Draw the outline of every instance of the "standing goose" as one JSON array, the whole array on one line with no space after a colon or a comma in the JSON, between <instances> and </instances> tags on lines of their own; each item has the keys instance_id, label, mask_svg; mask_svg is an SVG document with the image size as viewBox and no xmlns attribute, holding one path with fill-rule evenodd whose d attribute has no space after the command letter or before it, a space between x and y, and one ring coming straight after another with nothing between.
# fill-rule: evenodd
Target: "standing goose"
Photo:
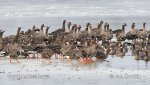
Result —
<instances>
[{"instance_id":1,"label":"standing goose","mask_svg":"<svg viewBox=\"0 0 150 85\"><path fill-rule=\"evenodd\" d=\"M49 60L49 65L51 63L50 58L54 55L54 51L53 50L46 47L46 48L43 49L41 53L40 51L42 58L42 64L44 61L43 60L48 58Z\"/></svg>"},{"instance_id":2,"label":"standing goose","mask_svg":"<svg viewBox=\"0 0 150 85\"><path fill-rule=\"evenodd\" d=\"M45 37L47 40L48 38L48 33L50 26L46 26Z\"/></svg>"},{"instance_id":3,"label":"standing goose","mask_svg":"<svg viewBox=\"0 0 150 85\"><path fill-rule=\"evenodd\" d=\"M72 48L67 54L69 57L71 63L73 63L72 60L77 60L79 64L80 63L81 64L80 58L82 57L82 51L77 47L76 46L72 47Z\"/></svg>"},{"instance_id":4,"label":"standing goose","mask_svg":"<svg viewBox=\"0 0 150 85\"><path fill-rule=\"evenodd\" d=\"M145 51L144 61L146 62L150 61L150 53L147 51Z\"/></svg>"},{"instance_id":5,"label":"standing goose","mask_svg":"<svg viewBox=\"0 0 150 85\"><path fill-rule=\"evenodd\" d=\"M32 37L32 44L36 45L41 44L45 44L43 42L45 38L45 37L43 30L44 26L45 27L43 23L41 26L41 30L34 30L35 32Z\"/></svg>"},{"instance_id":6,"label":"standing goose","mask_svg":"<svg viewBox=\"0 0 150 85\"><path fill-rule=\"evenodd\" d=\"M63 34L66 30L65 26L66 22L66 20L63 20L63 24L61 29L58 29L53 32L49 33L49 35L56 35L54 34L59 35Z\"/></svg>"},{"instance_id":7,"label":"standing goose","mask_svg":"<svg viewBox=\"0 0 150 85\"><path fill-rule=\"evenodd\" d=\"M139 31L138 36L140 39L145 40L147 36L147 35L146 22L143 22L143 29L137 30Z\"/></svg>"},{"instance_id":8,"label":"standing goose","mask_svg":"<svg viewBox=\"0 0 150 85\"><path fill-rule=\"evenodd\" d=\"M97 33L100 34L101 33L102 27L104 22L103 21L99 21L101 22L99 23L97 29L98 27L99 32Z\"/></svg>"},{"instance_id":9,"label":"standing goose","mask_svg":"<svg viewBox=\"0 0 150 85\"><path fill-rule=\"evenodd\" d=\"M117 29L113 31L112 30L113 34L116 34L116 36L120 34L121 32L125 30L125 26L127 26L125 22L122 26L122 29Z\"/></svg>"},{"instance_id":10,"label":"standing goose","mask_svg":"<svg viewBox=\"0 0 150 85\"><path fill-rule=\"evenodd\" d=\"M126 38L129 40L134 40L138 38L137 31L135 28L135 23L133 23L132 22L131 29L128 33L127 31Z\"/></svg>"},{"instance_id":11,"label":"standing goose","mask_svg":"<svg viewBox=\"0 0 150 85\"><path fill-rule=\"evenodd\" d=\"M0 50L2 50L3 46L3 34L5 31L4 30L0 30Z\"/></svg>"},{"instance_id":12,"label":"standing goose","mask_svg":"<svg viewBox=\"0 0 150 85\"><path fill-rule=\"evenodd\" d=\"M122 26L122 29L118 29L113 31L113 34L115 34L118 41L124 41L126 39L125 28L126 24L125 22Z\"/></svg>"},{"instance_id":13,"label":"standing goose","mask_svg":"<svg viewBox=\"0 0 150 85\"><path fill-rule=\"evenodd\" d=\"M64 56L67 56L69 51L73 48L72 47L69 42L66 42L62 44L62 48L60 50L62 54L61 58L64 59Z\"/></svg>"},{"instance_id":14,"label":"standing goose","mask_svg":"<svg viewBox=\"0 0 150 85\"><path fill-rule=\"evenodd\" d=\"M148 68L148 63L150 60L150 53L147 51L145 51L144 62L145 60L145 67Z\"/></svg>"},{"instance_id":15,"label":"standing goose","mask_svg":"<svg viewBox=\"0 0 150 85\"><path fill-rule=\"evenodd\" d=\"M102 27L103 21L100 21L100 23L98 23L97 27L92 29L93 32L97 35L99 35L101 31Z\"/></svg>"},{"instance_id":16,"label":"standing goose","mask_svg":"<svg viewBox=\"0 0 150 85\"><path fill-rule=\"evenodd\" d=\"M45 26L43 23L40 28L40 29L43 34L43 29Z\"/></svg>"},{"instance_id":17,"label":"standing goose","mask_svg":"<svg viewBox=\"0 0 150 85\"><path fill-rule=\"evenodd\" d=\"M96 56L95 56L97 60L103 60L107 58L108 56L108 52L109 51L105 52L105 49L99 45L97 45L96 49L97 51Z\"/></svg>"},{"instance_id":18,"label":"standing goose","mask_svg":"<svg viewBox=\"0 0 150 85\"><path fill-rule=\"evenodd\" d=\"M102 32L101 32L103 37L108 40L111 40L113 38L112 29L109 29L109 25L110 24L106 23Z\"/></svg>"},{"instance_id":19,"label":"standing goose","mask_svg":"<svg viewBox=\"0 0 150 85\"><path fill-rule=\"evenodd\" d=\"M115 46L112 46L106 50L110 51L107 53L110 55L115 55L116 53L116 51Z\"/></svg>"},{"instance_id":20,"label":"standing goose","mask_svg":"<svg viewBox=\"0 0 150 85\"><path fill-rule=\"evenodd\" d=\"M120 49L116 51L116 55L119 57L123 58L124 55L125 57L125 54L123 46L120 46Z\"/></svg>"},{"instance_id":21,"label":"standing goose","mask_svg":"<svg viewBox=\"0 0 150 85\"><path fill-rule=\"evenodd\" d=\"M94 32L93 33L91 23L88 22L86 25L85 31L87 36L88 37L92 36Z\"/></svg>"},{"instance_id":22,"label":"standing goose","mask_svg":"<svg viewBox=\"0 0 150 85\"><path fill-rule=\"evenodd\" d=\"M71 30L71 24L72 26L71 22L68 22L68 32L72 31Z\"/></svg>"},{"instance_id":23,"label":"standing goose","mask_svg":"<svg viewBox=\"0 0 150 85\"><path fill-rule=\"evenodd\" d=\"M149 29L148 33L147 37L148 35L147 43L150 44L150 31Z\"/></svg>"},{"instance_id":24,"label":"standing goose","mask_svg":"<svg viewBox=\"0 0 150 85\"><path fill-rule=\"evenodd\" d=\"M6 54L10 56L10 63L12 63L12 59L14 59L18 62L20 62L16 59L18 59L18 52L23 49L22 48L21 46L17 44L18 39L20 30L21 30L21 27L18 27L17 33L15 37L15 38L12 39L10 43L5 46L3 50L7 53Z\"/></svg>"}]
</instances>

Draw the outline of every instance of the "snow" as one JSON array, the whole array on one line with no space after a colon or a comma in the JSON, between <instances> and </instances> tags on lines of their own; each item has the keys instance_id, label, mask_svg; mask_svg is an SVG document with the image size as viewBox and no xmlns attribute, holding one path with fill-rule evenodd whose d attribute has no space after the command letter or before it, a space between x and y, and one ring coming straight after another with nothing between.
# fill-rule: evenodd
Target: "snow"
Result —
<instances>
[{"instance_id":1,"label":"snow","mask_svg":"<svg viewBox=\"0 0 150 85\"><path fill-rule=\"evenodd\" d=\"M140 65L138 69L136 67L137 62L132 64L130 62L134 58L128 58L132 56L128 56L127 58L122 59L118 57L113 57L109 56L108 61L110 62L96 62L91 64L85 65L80 65L76 62L78 61L73 61L73 64L69 63L69 61L67 60L56 59L53 57L51 58L51 62L52 63L48 64L48 60L44 60L46 62L44 63L41 62L42 60L37 58L33 59L20 59L18 60L22 63L9 63L9 59L7 58L1 57L0 60L0 85L9 85L7 84L16 85L21 85L19 84L26 85L74 85L114 85L118 84L125 85L148 85L150 82L150 72L148 69L144 69L144 62L140 61L139 62ZM130 64L126 64L128 63L126 62L127 60ZM131 65L135 65L134 67Z\"/></svg>"}]
</instances>

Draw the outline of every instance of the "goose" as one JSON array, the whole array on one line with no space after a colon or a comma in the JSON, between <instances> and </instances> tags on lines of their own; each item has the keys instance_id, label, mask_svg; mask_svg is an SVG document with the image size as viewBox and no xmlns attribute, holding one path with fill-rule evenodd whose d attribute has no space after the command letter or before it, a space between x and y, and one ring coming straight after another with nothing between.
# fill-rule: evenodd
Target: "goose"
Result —
<instances>
[{"instance_id":1,"label":"goose","mask_svg":"<svg viewBox=\"0 0 150 85\"><path fill-rule=\"evenodd\" d=\"M147 36L146 23L147 22L143 22L143 29L138 30L138 37L143 40L145 40Z\"/></svg>"},{"instance_id":2,"label":"goose","mask_svg":"<svg viewBox=\"0 0 150 85\"><path fill-rule=\"evenodd\" d=\"M68 32L72 31L71 30L71 27L72 23L70 22L68 22Z\"/></svg>"},{"instance_id":3,"label":"goose","mask_svg":"<svg viewBox=\"0 0 150 85\"><path fill-rule=\"evenodd\" d=\"M103 60L107 58L108 56L108 50L106 53L105 50L102 46L98 45L97 45L96 49L97 53L96 51L96 56L95 56L97 60L95 61L102 60Z\"/></svg>"},{"instance_id":4,"label":"goose","mask_svg":"<svg viewBox=\"0 0 150 85\"><path fill-rule=\"evenodd\" d=\"M139 52L138 50L140 59L141 60L145 59L144 58L145 55L146 57L145 51L142 47Z\"/></svg>"},{"instance_id":5,"label":"goose","mask_svg":"<svg viewBox=\"0 0 150 85\"><path fill-rule=\"evenodd\" d=\"M98 28L99 31L98 34L101 33L102 27L104 22L103 21L99 21L101 22L99 23L97 28Z\"/></svg>"},{"instance_id":6,"label":"goose","mask_svg":"<svg viewBox=\"0 0 150 85\"><path fill-rule=\"evenodd\" d=\"M90 53L87 59L88 59L88 62L91 63L93 62L92 58L96 56L97 52L97 43L95 41L91 41L90 44L91 44L89 48L90 49Z\"/></svg>"},{"instance_id":7,"label":"goose","mask_svg":"<svg viewBox=\"0 0 150 85\"><path fill-rule=\"evenodd\" d=\"M108 53L103 52L101 51L97 51L96 56L95 56L98 62L98 60L103 60L107 58L108 57Z\"/></svg>"},{"instance_id":8,"label":"goose","mask_svg":"<svg viewBox=\"0 0 150 85\"><path fill-rule=\"evenodd\" d=\"M132 23L131 28L131 30L130 31L126 33L126 39L130 40L134 40L138 38L137 31L135 28L135 23Z\"/></svg>"},{"instance_id":9,"label":"goose","mask_svg":"<svg viewBox=\"0 0 150 85\"><path fill-rule=\"evenodd\" d=\"M95 32L92 31L92 28L91 23L88 22L86 25L86 27L84 31L82 32L85 32L87 37L93 36L91 35Z\"/></svg>"},{"instance_id":10,"label":"goose","mask_svg":"<svg viewBox=\"0 0 150 85\"><path fill-rule=\"evenodd\" d=\"M5 31L4 30L0 30L0 50L2 50L3 46L3 34Z\"/></svg>"},{"instance_id":11,"label":"goose","mask_svg":"<svg viewBox=\"0 0 150 85\"><path fill-rule=\"evenodd\" d=\"M31 36L35 34L35 31L36 27L37 26L33 25L31 30L30 28L26 33L30 34Z\"/></svg>"},{"instance_id":12,"label":"goose","mask_svg":"<svg viewBox=\"0 0 150 85\"><path fill-rule=\"evenodd\" d=\"M126 37L125 32L125 28L126 24L125 22L122 26L122 29L118 29L113 31L113 34L115 34L118 41L125 41Z\"/></svg>"},{"instance_id":13,"label":"goose","mask_svg":"<svg viewBox=\"0 0 150 85\"><path fill-rule=\"evenodd\" d=\"M145 66L148 70L148 63L150 60L150 54L146 49L145 51L145 55L143 60L145 61Z\"/></svg>"},{"instance_id":14,"label":"goose","mask_svg":"<svg viewBox=\"0 0 150 85\"><path fill-rule=\"evenodd\" d=\"M31 43L32 42L31 44L38 44L36 45L41 44L45 44L41 42L43 42L44 41L45 37L45 36L43 32L43 27L45 27L43 23L41 26L41 30L40 31L38 30L34 30L35 32L33 35L31 41L32 39Z\"/></svg>"},{"instance_id":15,"label":"goose","mask_svg":"<svg viewBox=\"0 0 150 85\"><path fill-rule=\"evenodd\" d=\"M48 33L50 26L46 26L45 37L45 39L48 39Z\"/></svg>"},{"instance_id":16,"label":"goose","mask_svg":"<svg viewBox=\"0 0 150 85\"><path fill-rule=\"evenodd\" d=\"M43 23L40 28L41 32L43 32L43 29L45 26Z\"/></svg>"},{"instance_id":17,"label":"goose","mask_svg":"<svg viewBox=\"0 0 150 85\"><path fill-rule=\"evenodd\" d=\"M120 49L116 51L116 55L119 57L123 58L125 55L125 53L123 49L124 49L123 46L120 46Z\"/></svg>"},{"instance_id":18,"label":"goose","mask_svg":"<svg viewBox=\"0 0 150 85\"><path fill-rule=\"evenodd\" d=\"M148 32L147 39L147 43L150 44L150 29Z\"/></svg>"},{"instance_id":19,"label":"goose","mask_svg":"<svg viewBox=\"0 0 150 85\"><path fill-rule=\"evenodd\" d=\"M81 29L81 25L78 25L77 29L76 30L76 38L77 40L79 36L82 35Z\"/></svg>"},{"instance_id":20,"label":"goose","mask_svg":"<svg viewBox=\"0 0 150 85\"><path fill-rule=\"evenodd\" d=\"M72 46L68 43L70 42L66 42L62 44L62 48L60 50L62 54L61 58L62 56L62 60L65 58L63 57L68 55L67 54L72 48Z\"/></svg>"},{"instance_id":21,"label":"goose","mask_svg":"<svg viewBox=\"0 0 150 85\"><path fill-rule=\"evenodd\" d=\"M122 29L117 29L113 31L112 30L113 34L119 35L122 31L126 30L125 29L125 26L127 26L125 22L122 26Z\"/></svg>"},{"instance_id":22,"label":"goose","mask_svg":"<svg viewBox=\"0 0 150 85\"><path fill-rule=\"evenodd\" d=\"M19 34L18 42L17 43L21 45L28 45L30 43L31 39L30 35L24 33L24 31L21 31Z\"/></svg>"},{"instance_id":23,"label":"goose","mask_svg":"<svg viewBox=\"0 0 150 85\"><path fill-rule=\"evenodd\" d=\"M135 60L139 61L140 60L139 51L141 50L137 49L136 48L136 53L134 54Z\"/></svg>"},{"instance_id":24,"label":"goose","mask_svg":"<svg viewBox=\"0 0 150 85\"><path fill-rule=\"evenodd\" d=\"M115 46L112 46L107 49L109 55L115 55L116 53L116 51Z\"/></svg>"},{"instance_id":25,"label":"goose","mask_svg":"<svg viewBox=\"0 0 150 85\"><path fill-rule=\"evenodd\" d=\"M63 20L63 24L61 29L58 29L48 34L51 35L56 35L54 34L59 35L60 35L64 33L66 30L65 26L66 22L66 20Z\"/></svg>"},{"instance_id":26,"label":"goose","mask_svg":"<svg viewBox=\"0 0 150 85\"><path fill-rule=\"evenodd\" d=\"M18 59L18 54L17 54L21 49L22 51L22 47L21 46L17 44L18 39L20 30L21 30L21 27L18 27L17 33L15 37L15 38L12 39L11 42L4 47L3 50L4 52L5 50L6 54L10 56L10 63L12 63L12 59L14 59L18 62L20 62L16 59Z\"/></svg>"},{"instance_id":27,"label":"goose","mask_svg":"<svg viewBox=\"0 0 150 85\"><path fill-rule=\"evenodd\" d=\"M45 48L40 52L42 57L42 64L44 61L43 60L48 58L49 60L48 64L50 64L51 63L50 58L54 55L54 51L53 50L46 47L47 48Z\"/></svg>"},{"instance_id":28,"label":"goose","mask_svg":"<svg viewBox=\"0 0 150 85\"><path fill-rule=\"evenodd\" d=\"M72 49L70 50L71 51L66 54L70 57L69 58L71 63L73 63L72 60L77 60L79 64L82 64L81 58L84 56L82 56L82 52L78 47L74 46L76 47L72 47Z\"/></svg>"},{"instance_id":29,"label":"goose","mask_svg":"<svg viewBox=\"0 0 150 85\"><path fill-rule=\"evenodd\" d=\"M110 44L109 40L105 39L104 40L103 38L102 43L101 45L106 48L110 46Z\"/></svg>"},{"instance_id":30,"label":"goose","mask_svg":"<svg viewBox=\"0 0 150 85\"><path fill-rule=\"evenodd\" d=\"M150 61L150 53L147 51L145 51L144 61L146 62Z\"/></svg>"},{"instance_id":31,"label":"goose","mask_svg":"<svg viewBox=\"0 0 150 85\"><path fill-rule=\"evenodd\" d=\"M97 27L92 29L93 32L97 35L99 35L101 31L102 27L103 21L100 21L100 23L98 23Z\"/></svg>"},{"instance_id":32,"label":"goose","mask_svg":"<svg viewBox=\"0 0 150 85\"><path fill-rule=\"evenodd\" d=\"M109 25L110 24L106 23L105 24L103 31L101 32L103 37L107 39L107 40L111 40L113 38L112 29L109 29Z\"/></svg>"}]
</instances>

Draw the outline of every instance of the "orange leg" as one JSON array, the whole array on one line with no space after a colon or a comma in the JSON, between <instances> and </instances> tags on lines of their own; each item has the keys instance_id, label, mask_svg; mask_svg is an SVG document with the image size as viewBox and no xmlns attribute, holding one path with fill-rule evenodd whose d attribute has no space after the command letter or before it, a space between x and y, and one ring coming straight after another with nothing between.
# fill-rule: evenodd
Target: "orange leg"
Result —
<instances>
[{"instance_id":1,"label":"orange leg","mask_svg":"<svg viewBox=\"0 0 150 85\"><path fill-rule=\"evenodd\" d=\"M55 59L57 59L57 56L55 52L54 56L55 54Z\"/></svg>"},{"instance_id":2,"label":"orange leg","mask_svg":"<svg viewBox=\"0 0 150 85\"><path fill-rule=\"evenodd\" d=\"M88 57L88 62L92 63L93 61L91 57Z\"/></svg>"},{"instance_id":3,"label":"orange leg","mask_svg":"<svg viewBox=\"0 0 150 85\"><path fill-rule=\"evenodd\" d=\"M42 63L44 63L44 58L42 56Z\"/></svg>"},{"instance_id":4,"label":"orange leg","mask_svg":"<svg viewBox=\"0 0 150 85\"><path fill-rule=\"evenodd\" d=\"M14 59L18 62L16 63L21 63L18 59Z\"/></svg>"},{"instance_id":5,"label":"orange leg","mask_svg":"<svg viewBox=\"0 0 150 85\"><path fill-rule=\"evenodd\" d=\"M86 64L86 58L79 58L78 60L79 64Z\"/></svg>"},{"instance_id":6,"label":"orange leg","mask_svg":"<svg viewBox=\"0 0 150 85\"><path fill-rule=\"evenodd\" d=\"M64 56L62 54L61 59L62 60L64 60Z\"/></svg>"},{"instance_id":7,"label":"orange leg","mask_svg":"<svg viewBox=\"0 0 150 85\"><path fill-rule=\"evenodd\" d=\"M72 59L69 59L69 61L72 65L73 64Z\"/></svg>"},{"instance_id":8,"label":"orange leg","mask_svg":"<svg viewBox=\"0 0 150 85\"><path fill-rule=\"evenodd\" d=\"M83 58L83 64L86 64L87 62L87 58Z\"/></svg>"},{"instance_id":9,"label":"orange leg","mask_svg":"<svg viewBox=\"0 0 150 85\"><path fill-rule=\"evenodd\" d=\"M49 60L48 64L51 64L50 57Z\"/></svg>"},{"instance_id":10,"label":"orange leg","mask_svg":"<svg viewBox=\"0 0 150 85\"><path fill-rule=\"evenodd\" d=\"M79 65L80 64L82 64L82 61L80 57L78 60Z\"/></svg>"},{"instance_id":11,"label":"orange leg","mask_svg":"<svg viewBox=\"0 0 150 85\"><path fill-rule=\"evenodd\" d=\"M12 63L12 59L10 57L9 62Z\"/></svg>"},{"instance_id":12,"label":"orange leg","mask_svg":"<svg viewBox=\"0 0 150 85\"><path fill-rule=\"evenodd\" d=\"M37 54L37 61L38 59L38 52Z\"/></svg>"}]
</instances>

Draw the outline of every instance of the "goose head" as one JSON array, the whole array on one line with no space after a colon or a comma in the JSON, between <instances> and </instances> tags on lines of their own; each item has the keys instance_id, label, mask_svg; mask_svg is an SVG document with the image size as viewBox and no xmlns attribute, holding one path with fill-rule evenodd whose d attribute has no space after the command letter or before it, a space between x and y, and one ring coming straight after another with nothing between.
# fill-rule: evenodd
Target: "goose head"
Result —
<instances>
[{"instance_id":1,"label":"goose head","mask_svg":"<svg viewBox=\"0 0 150 85\"><path fill-rule=\"evenodd\" d=\"M104 31L106 31L108 24L109 23L105 23L104 27Z\"/></svg>"},{"instance_id":2,"label":"goose head","mask_svg":"<svg viewBox=\"0 0 150 85\"><path fill-rule=\"evenodd\" d=\"M90 24L89 21L86 25L86 29L84 30L88 31L88 28Z\"/></svg>"},{"instance_id":3,"label":"goose head","mask_svg":"<svg viewBox=\"0 0 150 85\"><path fill-rule=\"evenodd\" d=\"M78 25L78 30L81 31L81 25Z\"/></svg>"},{"instance_id":4,"label":"goose head","mask_svg":"<svg viewBox=\"0 0 150 85\"><path fill-rule=\"evenodd\" d=\"M143 28L144 30L146 26L146 22L143 22Z\"/></svg>"},{"instance_id":5,"label":"goose head","mask_svg":"<svg viewBox=\"0 0 150 85\"><path fill-rule=\"evenodd\" d=\"M73 24L70 22L68 22L68 28L70 32L70 26Z\"/></svg>"},{"instance_id":6,"label":"goose head","mask_svg":"<svg viewBox=\"0 0 150 85\"><path fill-rule=\"evenodd\" d=\"M17 31L17 35L18 35L21 29L21 27L18 27Z\"/></svg>"},{"instance_id":7,"label":"goose head","mask_svg":"<svg viewBox=\"0 0 150 85\"><path fill-rule=\"evenodd\" d=\"M131 28L132 29L136 28L135 27L135 23L132 23Z\"/></svg>"},{"instance_id":8,"label":"goose head","mask_svg":"<svg viewBox=\"0 0 150 85\"><path fill-rule=\"evenodd\" d=\"M67 23L66 22L66 20L63 20L63 24Z\"/></svg>"},{"instance_id":9,"label":"goose head","mask_svg":"<svg viewBox=\"0 0 150 85\"><path fill-rule=\"evenodd\" d=\"M63 20L62 30L63 29L65 32L65 26L66 20Z\"/></svg>"},{"instance_id":10,"label":"goose head","mask_svg":"<svg viewBox=\"0 0 150 85\"><path fill-rule=\"evenodd\" d=\"M109 26L108 22L106 27L107 31L109 30Z\"/></svg>"},{"instance_id":11,"label":"goose head","mask_svg":"<svg viewBox=\"0 0 150 85\"><path fill-rule=\"evenodd\" d=\"M103 24L105 22L101 21L100 20L100 24Z\"/></svg>"},{"instance_id":12,"label":"goose head","mask_svg":"<svg viewBox=\"0 0 150 85\"><path fill-rule=\"evenodd\" d=\"M43 25L42 23L41 28L45 27L44 23Z\"/></svg>"},{"instance_id":13,"label":"goose head","mask_svg":"<svg viewBox=\"0 0 150 85\"><path fill-rule=\"evenodd\" d=\"M78 28L76 26L74 29L75 34L76 33L77 33Z\"/></svg>"},{"instance_id":14,"label":"goose head","mask_svg":"<svg viewBox=\"0 0 150 85\"><path fill-rule=\"evenodd\" d=\"M37 26L33 25L32 29L33 31L36 27Z\"/></svg>"},{"instance_id":15,"label":"goose head","mask_svg":"<svg viewBox=\"0 0 150 85\"><path fill-rule=\"evenodd\" d=\"M73 32L77 26L77 24L74 24L72 27L71 31Z\"/></svg>"},{"instance_id":16,"label":"goose head","mask_svg":"<svg viewBox=\"0 0 150 85\"><path fill-rule=\"evenodd\" d=\"M122 26L122 30L125 31L125 26L127 26L125 22Z\"/></svg>"},{"instance_id":17,"label":"goose head","mask_svg":"<svg viewBox=\"0 0 150 85\"><path fill-rule=\"evenodd\" d=\"M0 30L0 35L4 35L2 34L6 31L4 30Z\"/></svg>"}]
</instances>

